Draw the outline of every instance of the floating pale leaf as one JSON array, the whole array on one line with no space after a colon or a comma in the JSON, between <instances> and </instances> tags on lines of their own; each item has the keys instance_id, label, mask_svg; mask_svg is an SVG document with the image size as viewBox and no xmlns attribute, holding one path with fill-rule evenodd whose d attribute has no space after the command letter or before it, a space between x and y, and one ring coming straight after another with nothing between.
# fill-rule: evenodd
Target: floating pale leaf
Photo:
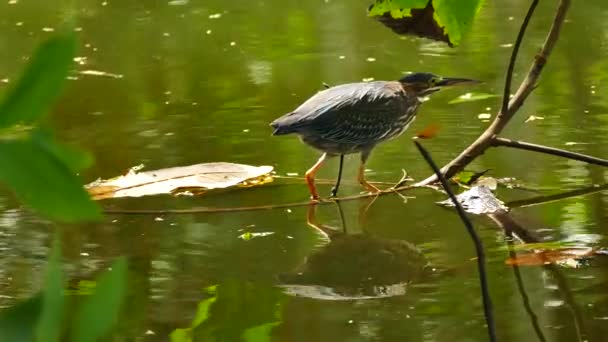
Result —
<instances>
[{"instance_id":1,"label":"floating pale leaf","mask_svg":"<svg viewBox=\"0 0 608 342\"><path fill-rule=\"evenodd\" d=\"M544 120L544 117L536 116L532 115L528 117L525 121L525 123L527 123L533 121L540 120Z\"/></svg>"},{"instance_id":2,"label":"floating pale leaf","mask_svg":"<svg viewBox=\"0 0 608 342\"><path fill-rule=\"evenodd\" d=\"M490 119L492 116L492 114L488 113L481 113L478 115L478 119L485 120Z\"/></svg>"},{"instance_id":3,"label":"floating pale leaf","mask_svg":"<svg viewBox=\"0 0 608 342\"><path fill-rule=\"evenodd\" d=\"M477 180L473 182L473 185L478 186L485 186L489 189L493 191L497 189L498 185L498 181L493 177L482 177Z\"/></svg>"},{"instance_id":4,"label":"floating pale leaf","mask_svg":"<svg viewBox=\"0 0 608 342\"><path fill-rule=\"evenodd\" d=\"M254 238L261 237L263 237L275 234L275 232L253 232L255 233L249 232L247 232L242 234L237 238L247 241L248 241Z\"/></svg>"},{"instance_id":5,"label":"floating pale leaf","mask_svg":"<svg viewBox=\"0 0 608 342\"><path fill-rule=\"evenodd\" d=\"M508 212L508 207L505 206L503 202L496 198L490 189L483 185L475 186L468 190L459 194L456 196L463 209L468 212L474 214L488 214L504 212ZM453 202L449 199L444 201L438 202L438 204L450 207L454 206Z\"/></svg>"},{"instance_id":6,"label":"floating pale leaf","mask_svg":"<svg viewBox=\"0 0 608 342\"><path fill-rule=\"evenodd\" d=\"M495 94L485 93L479 93L469 92L464 94L463 94L452 100L447 103L450 104L454 104L484 100L490 98L498 97L499 95Z\"/></svg>"},{"instance_id":7,"label":"floating pale leaf","mask_svg":"<svg viewBox=\"0 0 608 342\"><path fill-rule=\"evenodd\" d=\"M85 186L94 199L100 199L120 197L138 197L147 195L166 194L180 194L185 192L196 193L201 193L207 190L225 188L235 186L248 187L263 184L273 180L269 173L274 169L270 166L254 166L222 162L207 163L142 172L135 172L131 170L128 174L113 179L96 181Z\"/></svg>"}]
</instances>

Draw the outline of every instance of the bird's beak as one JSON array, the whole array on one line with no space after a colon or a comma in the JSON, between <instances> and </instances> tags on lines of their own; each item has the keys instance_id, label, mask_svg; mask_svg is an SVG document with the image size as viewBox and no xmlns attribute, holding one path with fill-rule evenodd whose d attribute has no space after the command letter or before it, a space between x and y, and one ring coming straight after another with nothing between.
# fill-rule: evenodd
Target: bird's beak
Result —
<instances>
[{"instance_id":1,"label":"bird's beak","mask_svg":"<svg viewBox=\"0 0 608 342\"><path fill-rule=\"evenodd\" d=\"M448 86L461 85L476 84L483 83L480 81L471 79L461 78L442 78L441 80L436 83L436 86L443 87Z\"/></svg>"}]
</instances>

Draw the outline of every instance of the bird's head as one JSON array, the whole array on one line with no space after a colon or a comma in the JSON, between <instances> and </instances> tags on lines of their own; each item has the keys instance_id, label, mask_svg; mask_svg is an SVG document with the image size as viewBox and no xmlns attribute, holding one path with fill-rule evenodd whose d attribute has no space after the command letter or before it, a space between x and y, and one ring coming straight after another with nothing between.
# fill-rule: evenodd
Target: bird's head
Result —
<instances>
[{"instance_id":1,"label":"bird's head","mask_svg":"<svg viewBox=\"0 0 608 342\"><path fill-rule=\"evenodd\" d=\"M417 96L421 97L426 96L446 87L457 85L475 84L481 82L476 80L461 78L451 78L439 76L431 73L411 73L398 80L407 89L412 92Z\"/></svg>"}]
</instances>

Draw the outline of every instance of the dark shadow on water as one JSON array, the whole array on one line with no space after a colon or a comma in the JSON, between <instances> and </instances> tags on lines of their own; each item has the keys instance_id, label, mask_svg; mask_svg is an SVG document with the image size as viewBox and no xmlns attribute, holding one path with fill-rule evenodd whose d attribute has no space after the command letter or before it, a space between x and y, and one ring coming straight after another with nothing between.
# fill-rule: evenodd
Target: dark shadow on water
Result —
<instances>
[{"instance_id":1,"label":"dark shadow on water","mask_svg":"<svg viewBox=\"0 0 608 342\"><path fill-rule=\"evenodd\" d=\"M408 285L424 278L427 262L419 249L407 241L386 239L372 236L366 233L350 234L345 222L340 203L336 203L342 227L338 228L319 223L317 219L317 205L309 205L306 224L328 238L328 243L307 257L305 261L293 271L279 275L280 286L290 295L329 300L342 300L390 297L406 294ZM359 223L364 222L366 213L374 199L361 202L359 213Z\"/></svg>"}]
</instances>

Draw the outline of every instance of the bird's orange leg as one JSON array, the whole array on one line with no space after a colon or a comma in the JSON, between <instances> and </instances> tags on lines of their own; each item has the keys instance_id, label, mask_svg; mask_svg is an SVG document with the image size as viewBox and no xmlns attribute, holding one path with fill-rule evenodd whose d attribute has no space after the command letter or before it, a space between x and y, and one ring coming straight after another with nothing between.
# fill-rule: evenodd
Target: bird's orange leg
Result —
<instances>
[{"instance_id":1,"label":"bird's orange leg","mask_svg":"<svg viewBox=\"0 0 608 342\"><path fill-rule=\"evenodd\" d=\"M361 163L359 167L357 179L359 183L369 191L373 193L380 192L381 190L367 181L365 178L365 164L368 158L371 151L372 150L366 150L368 151L363 151L361 154Z\"/></svg>"},{"instance_id":2,"label":"bird's orange leg","mask_svg":"<svg viewBox=\"0 0 608 342\"><path fill-rule=\"evenodd\" d=\"M327 155L325 152L319 159L305 174L305 179L313 200L318 200L319 196L315 186L314 183L315 176L317 172L321 167L326 159Z\"/></svg>"}]
</instances>

